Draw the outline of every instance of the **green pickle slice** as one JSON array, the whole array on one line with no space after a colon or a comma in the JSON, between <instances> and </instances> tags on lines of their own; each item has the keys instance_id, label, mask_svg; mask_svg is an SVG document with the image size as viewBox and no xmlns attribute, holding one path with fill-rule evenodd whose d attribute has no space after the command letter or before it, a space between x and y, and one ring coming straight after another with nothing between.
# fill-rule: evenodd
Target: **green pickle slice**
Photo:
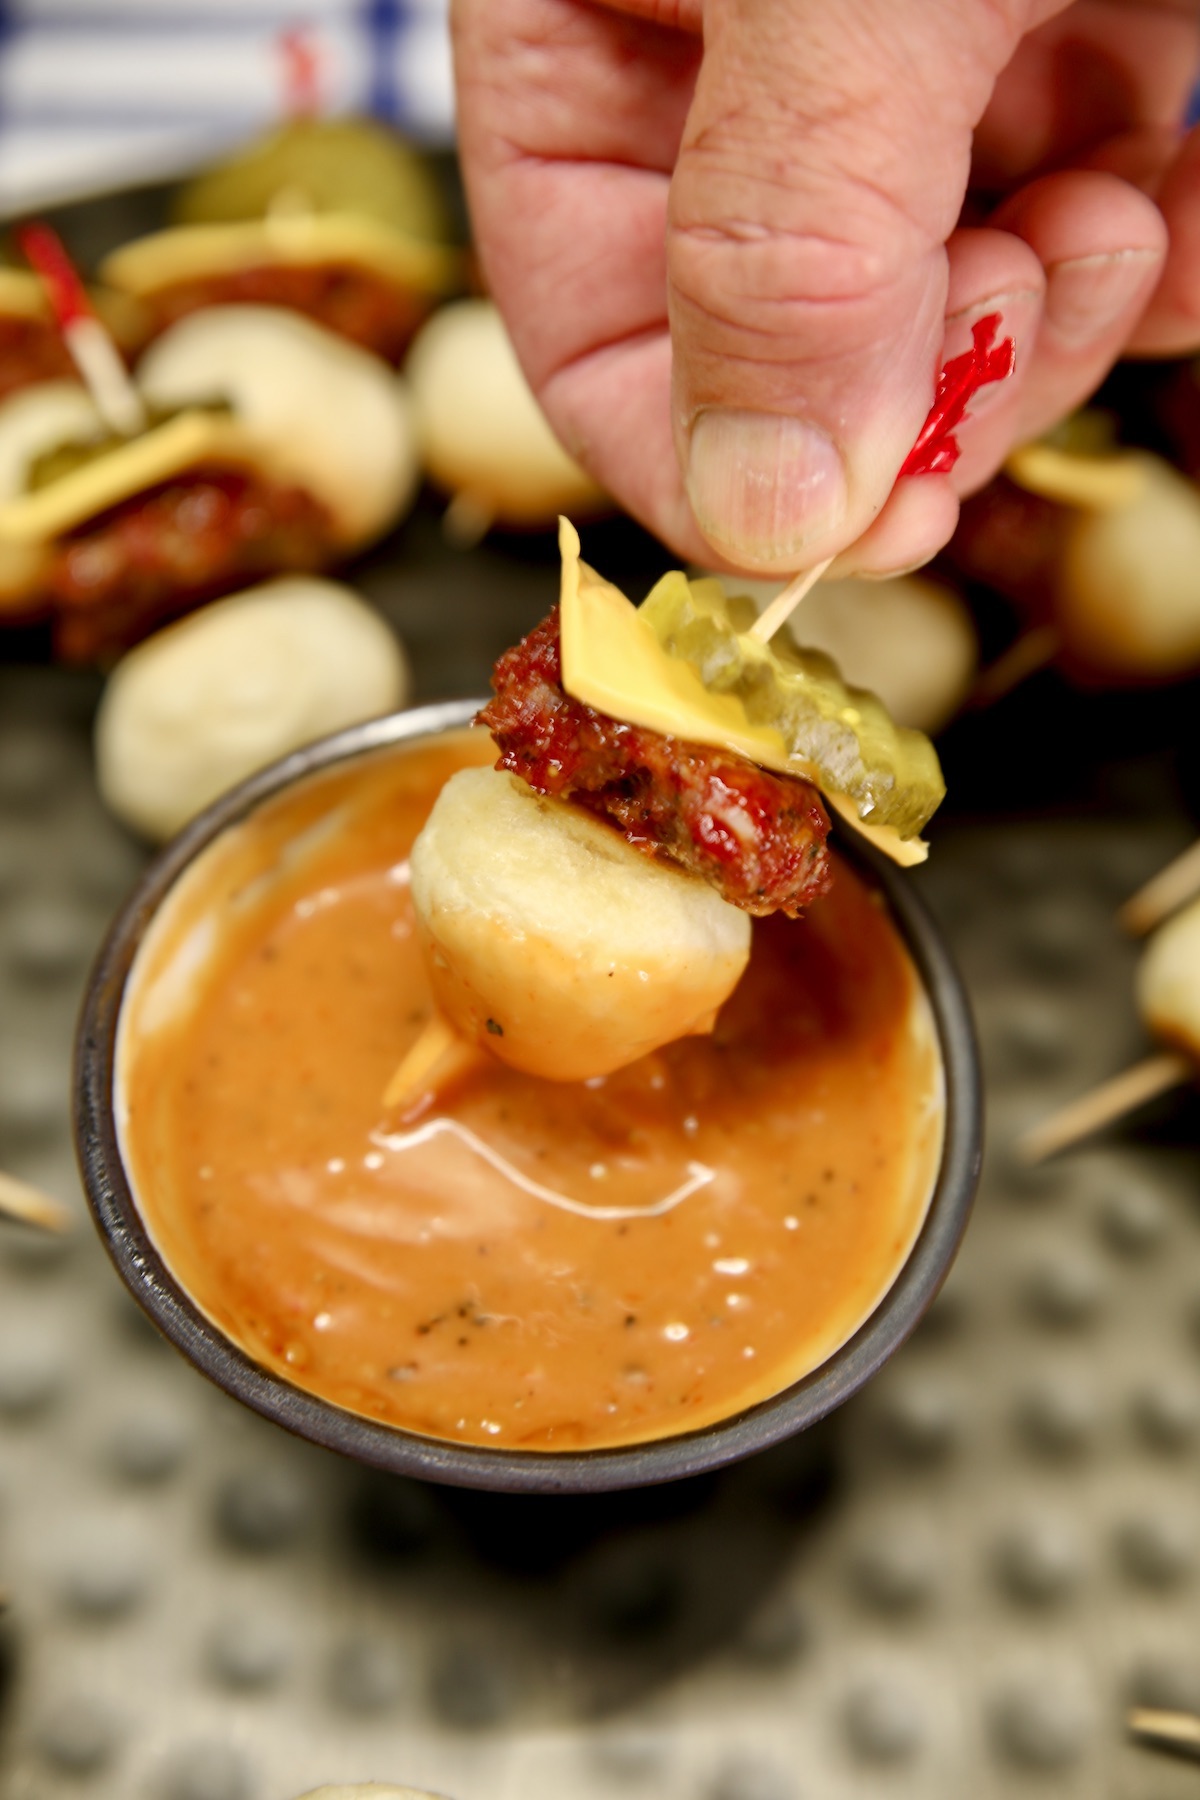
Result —
<instances>
[{"instance_id":1,"label":"green pickle slice","mask_svg":"<svg viewBox=\"0 0 1200 1800\"><path fill-rule=\"evenodd\" d=\"M363 215L419 240L447 241L454 235L440 185L429 163L380 122L365 118L301 119L286 122L186 185L172 211L176 224L234 223L263 217L282 193L293 192L314 212L347 212Z\"/></svg>"},{"instance_id":2,"label":"green pickle slice","mask_svg":"<svg viewBox=\"0 0 1200 1800\"><path fill-rule=\"evenodd\" d=\"M104 430L89 438L68 439L36 455L27 467L23 491L31 493L45 488L134 441L134 437ZM141 437L187 412L203 412L233 417L233 410L229 402L213 400L193 403L181 408L146 408L146 429L134 435Z\"/></svg>"},{"instance_id":3,"label":"green pickle slice","mask_svg":"<svg viewBox=\"0 0 1200 1800\"><path fill-rule=\"evenodd\" d=\"M936 751L924 733L896 725L873 692L845 684L834 661L822 652L798 648L782 631L766 646L745 635L758 617L755 605L747 596L727 596L721 583L711 578L690 581L681 571L672 571L656 584L638 611L665 651L689 663L709 691L739 698L750 722L778 729L787 745L790 766L825 792L849 799L864 826L892 828L903 840L917 837L942 801L945 785Z\"/></svg>"}]
</instances>

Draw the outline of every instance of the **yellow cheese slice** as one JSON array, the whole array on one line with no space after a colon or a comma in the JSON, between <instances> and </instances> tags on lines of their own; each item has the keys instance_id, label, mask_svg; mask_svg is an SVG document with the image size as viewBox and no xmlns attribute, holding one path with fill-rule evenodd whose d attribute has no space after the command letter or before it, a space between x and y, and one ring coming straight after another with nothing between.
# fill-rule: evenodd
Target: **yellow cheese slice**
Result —
<instances>
[{"instance_id":1,"label":"yellow cheese slice","mask_svg":"<svg viewBox=\"0 0 1200 1800\"><path fill-rule=\"evenodd\" d=\"M578 532L564 517L558 522L562 567L560 595L561 670L564 689L577 700L622 721L684 740L738 753L766 768L814 782L838 814L892 860L906 866L926 860L929 846L921 839L901 839L894 828L864 825L852 800L827 792L810 762L791 755L781 731L751 721L738 697L710 693L692 666L665 650L628 598L581 560Z\"/></svg>"},{"instance_id":2,"label":"yellow cheese slice","mask_svg":"<svg viewBox=\"0 0 1200 1800\"><path fill-rule=\"evenodd\" d=\"M833 811L881 853L902 867L916 866L925 862L929 854L929 842L918 837L903 839L893 826L876 826L868 824L859 817L854 803L848 797L822 789L823 797Z\"/></svg>"},{"instance_id":3,"label":"yellow cheese slice","mask_svg":"<svg viewBox=\"0 0 1200 1800\"><path fill-rule=\"evenodd\" d=\"M447 292L458 282L462 261L455 249L409 237L379 221L355 213L281 212L258 220L173 227L139 239L111 254L102 265L103 280L142 298L177 282L272 264L300 266L345 263L362 266L401 287L429 293Z\"/></svg>"},{"instance_id":4,"label":"yellow cheese slice","mask_svg":"<svg viewBox=\"0 0 1200 1800\"><path fill-rule=\"evenodd\" d=\"M269 449L228 414L199 410L182 412L162 425L115 448L41 488L19 495L0 506L0 542L21 544L42 543L121 502L200 463L214 462L263 468L270 460Z\"/></svg>"},{"instance_id":5,"label":"yellow cheese slice","mask_svg":"<svg viewBox=\"0 0 1200 1800\"><path fill-rule=\"evenodd\" d=\"M1004 465L1006 474L1018 486L1041 497L1093 511L1117 511L1135 503L1145 492L1148 477L1143 458L1135 453L1095 456L1070 453L1037 441L1013 451Z\"/></svg>"},{"instance_id":6,"label":"yellow cheese slice","mask_svg":"<svg viewBox=\"0 0 1200 1800\"><path fill-rule=\"evenodd\" d=\"M49 320L52 315L40 278L29 271L4 267L0 269L0 315Z\"/></svg>"},{"instance_id":7,"label":"yellow cheese slice","mask_svg":"<svg viewBox=\"0 0 1200 1800\"><path fill-rule=\"evenodd\" d=\"M735 696L710 694L689 664L669 654L639 617L637 608L616 588L580 559L580 541L573 525L560 518L559 541L562 560L560 615L562 673L565 690L586 704L626 722L702 744L734 750L765 767L809 777L809 770L790 763L783 735L774 728L750 723L742 704Z\"/></svg>"}]
</instances>

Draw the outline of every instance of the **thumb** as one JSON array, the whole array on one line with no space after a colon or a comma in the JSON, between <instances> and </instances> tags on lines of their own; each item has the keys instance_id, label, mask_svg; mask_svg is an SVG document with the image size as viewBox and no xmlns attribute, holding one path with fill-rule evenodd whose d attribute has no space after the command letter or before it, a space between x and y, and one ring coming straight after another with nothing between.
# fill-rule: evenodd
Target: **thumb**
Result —
<instances>
[{"instance_id":1,"label":"thumb","mask_svg":"<svg viewBox=\"0 0 1200 1800\"><path fill-rule=\"evenodd\" d=\"M813 564L854 542L880 511L928 410L941 349L947 282L946 240L956 223L968 177L973 127L1014 44L1001 38L1000 8L951 0L837 0L706 0L704 57L671 187L667 242L676 444L696 522L713 549L736 566L782 573Z\"/></svg>"}]
</instances>

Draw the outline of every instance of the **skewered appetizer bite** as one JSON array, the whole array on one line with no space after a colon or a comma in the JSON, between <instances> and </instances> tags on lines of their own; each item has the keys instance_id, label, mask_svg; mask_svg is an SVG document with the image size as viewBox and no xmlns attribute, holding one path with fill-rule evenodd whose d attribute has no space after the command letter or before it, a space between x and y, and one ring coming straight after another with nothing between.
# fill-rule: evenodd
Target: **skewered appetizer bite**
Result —
<instances>
[{"instance_id":1,"label":"skewered appetizer bite","mask_svg":"<svg viewBox=\"0 0 1200 1800\"><path fill-rule=\"evenodd\" d=\"M417 326L440 297L457 285L460 257L449 245L449 223L437 184L427 164L387 128L368 119L322 120L303 118L291 121L183 189L173 226L127 245L104 261L103 279L144 306L159 330L196 310L215 305L252 303L291 308L390 362L397 363Z\"/></svg>"},{"instance_id":2,"label":"skewered appetizer bite","mask_svg":"<svg viewBox=\"0 0 1200 1800\"><path fill-rule=\"evenodd\" d=\"M1018 1148L1026 1161L1036 1162L1058 1153L1175 1087L1194 1080L1200 1067L1200 900L1194 900L1161 925L1148 940L1139 961L1134 989L1138 1011L1150 1036L1157 1040L1161 1048L1048 1118L1025 1135Z\"/></svg>"},{"instance_id":3,"label":"skewered appetizer bite","mask_svg":"<svg viewBox=\"0 0 1200 1800\"><path fill-rule=\"evenodd\" d=\"M1130 685L1179 679L1200 665L1200 488L1161 458L1146 451L1106 447L1102 422L1084 415L1062 441L1030 444L1010 457L1005 473L966 504L949 555L959 569L1013 599L1043 636L1045 657L1059 659L1068 673L1090 685Z\"/></svg>"},{"instance_id":4,"label":"skewered appetizer bite","mask_svg":"<svg viewBox=\"0 0 1200 1800\"><path fill-rule=\"evenodd\" d=\"M845 687L828 657L753 640L754 603L727 599L719 583L668 574L638 609L580 560L578 535L564 519L560 529L563 569L560 607L496 664L493 699L480 715L501 750L496 771L459 775L444 790L412 854L413 896L437 1002L461 1037L514 1066L555 1079L578 1080L605 1074L682 1035L710 1030L749 955L748 915L797 914L829 887L828 818L821 796L896 861L920 861L927 850L918 836L945 792L935 752L923 735L896 727L874 695Z\"/></svg>"},{"instance_id":5,"label":"skewered appetizer bite","mask_svg":"<svg viewBox=\"0 0 1200 1800\"><path fill-rule=\"evenodd\" d=\"M562 513L593 514L606 508L605 496L554 435L523 374L497 307L486 299L466 299L441 308L417 335L405 366L426 473L433 484L452 498L447 523L449 532L466 543L481 537L493 524L519 528L548 528Z\"/></svg>"},{"instance_id":6,"label":"skewered appetizer bite","mask_svg":"<svg viewBox=\"0 0 1200 1800\"><path fill-rule=\"evenodd\" d=\"M283 577L214 602L149 638L122 659L109 680L96 718L95 737L97 780L102 797L121 820L152 840L164 841L231 786L290 751L354 723L400 709L409 698L410 678L404 648L381 616L348 587L307 575Z\"/></svg>"},{"instance_id":7,"label":"skewered appetizer bite","mask_svg":"<svg viewBox=\"0 0 1200 1800\"><path fill-rule=\"evenodd\" d=\"M91 398L81 386L47 384L0 403L0 557L12 561L20 578L8 581L9 609L53 614L57 651L69 661L100 659L132 643L157 624L240 582L288 569L319 569L371 541L399 517L412 498L417 480L416 449L404 390L384 363L293 313L262 307L223 307L184 319L154 344L137 369L137 390L147 416L145 430L126 436L106 428Z\"/></svg>"}]
</instances>

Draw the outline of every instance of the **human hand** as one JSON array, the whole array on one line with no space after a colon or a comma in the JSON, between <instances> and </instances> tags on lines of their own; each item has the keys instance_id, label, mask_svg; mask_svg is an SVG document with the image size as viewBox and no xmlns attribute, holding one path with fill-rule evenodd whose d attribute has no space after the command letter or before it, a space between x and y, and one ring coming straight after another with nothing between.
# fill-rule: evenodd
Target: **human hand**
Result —
<instances>
[{"instance_id":1,"label":"human hand","mask_svg":"<svg viewBox=\"0 0 1200 1800\"><path fill-rule=\"evenodd\" d=\"M1013 445L1039 433L1087 397L1122 352L1175 354L1200 346L1200 134L1178 129L1200 62L1200 17L1190 0L648 0L454 0L461 154L483 264L533 386L563 441L620 503L685 556L781 575L844 551L833 572L889 572L924 561L952 534L960 496L987 480ZM971 323L995 310L1017 345L1016 374L974 401L953 476L895 477L930 405L938 365L967 346Z\"/></svg>"}]
</instances>

